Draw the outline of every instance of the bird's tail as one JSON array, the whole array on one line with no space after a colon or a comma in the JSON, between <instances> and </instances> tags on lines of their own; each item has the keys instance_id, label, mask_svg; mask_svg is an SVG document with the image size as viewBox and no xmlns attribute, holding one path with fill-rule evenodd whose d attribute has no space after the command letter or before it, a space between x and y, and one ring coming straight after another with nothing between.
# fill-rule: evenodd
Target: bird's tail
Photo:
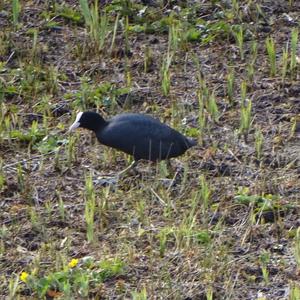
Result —
<instances>
[{"instance_id":1,"label":"bird's tail","mask_svg":"<svg viewBox=\"0 0 300 300\"><path fill-rule=\"evenodd\" d=\"M197 140L192 138L187 137L187 142L189 146L189 147L193 147L193 146L197 145Z\"/></svg>"}]
</instances>

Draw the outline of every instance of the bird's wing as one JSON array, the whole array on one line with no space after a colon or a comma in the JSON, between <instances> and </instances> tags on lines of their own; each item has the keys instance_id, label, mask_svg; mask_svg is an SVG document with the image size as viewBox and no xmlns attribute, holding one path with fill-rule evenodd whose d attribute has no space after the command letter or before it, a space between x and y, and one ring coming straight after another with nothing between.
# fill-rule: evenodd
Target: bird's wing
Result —
<instances>
[{"instance_id":1,"label":"bird's wing","mask_svg":"<svg viewBox=\"0 0 300 300\"><path fill-rule=\"evenodd\" d=\"M176 156L182 153L188 147L185 147L185 137L178 132L166 125L161 123L158 121L151 118L145 118L135 117L133 118L122 118L112 119L107 127L103 130L97 136L101 143L120 150L129 154L133 155L137 158L143 158L148 159L151 153L152 160L165 157Z\"/></svg>"},{"instance_id":2,"label":"bird's wing","mask_svg":"<svg viewBox=\"0 0 300 300\"><path fill-rule=\"evenodd\" d=\"M127 122L119 122L111 123L97 136L100 142L105 145L121 150L129 154L132 154L135 146L139 141L141 141L144 135L145 128L144 128L143 124L136 124L133 122Z\"/></svg>"}]
</instances>

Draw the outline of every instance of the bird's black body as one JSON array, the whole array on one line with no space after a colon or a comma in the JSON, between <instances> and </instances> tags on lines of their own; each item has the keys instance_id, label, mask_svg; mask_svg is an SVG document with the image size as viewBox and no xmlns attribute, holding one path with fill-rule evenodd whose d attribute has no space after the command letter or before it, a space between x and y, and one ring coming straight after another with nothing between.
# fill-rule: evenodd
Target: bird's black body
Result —
<instances>
[{"instance_id":1,"label":"bird's black body","mask_svg":"<svg viewBox=\"0 0 300 300\"><path fill-rule=\"evenodd\" d=\"M142 159L153 161L163 160L181 155L188 149L196 144L196 141L183 135L175 130L148 115L141 114L127 113L118 115L106 122L99 114L92 112L85 112L80 115L77 127L81 127L89 129L95 132L97 138L100 143L105 145L122 151L133 156L136 161Z\"/></svg>"}]
</instances>

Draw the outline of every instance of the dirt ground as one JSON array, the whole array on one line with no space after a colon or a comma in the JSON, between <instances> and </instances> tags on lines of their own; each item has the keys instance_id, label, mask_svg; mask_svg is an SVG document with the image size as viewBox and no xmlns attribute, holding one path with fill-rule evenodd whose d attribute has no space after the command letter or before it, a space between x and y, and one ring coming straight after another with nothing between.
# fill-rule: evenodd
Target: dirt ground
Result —
<instances>
[{"instance_id":1,"label":"dirt ground","mask_svg":"<svg viewBox=\"0 0 300 300\"><path fill-rule=\"evenodd\" d=\"M239 7L235 15L230 1L133 1L128 20L131 30L127 38L123 28L126 20L121 10L114 46L110 49L112 33L105 47L98 53L90 40L77 1L22 1L18 25L13 26L11 1L0 2L0 158L0 206L1 237L0 251L0 299L38 299L37 292L19 280L17 292L12 294L12 281L23 271L41 277L56 271L72 258L92 257L97 260L119 258L125 265L123 272L91 287L87 297L74 292L71 299L299 299L300 242L297 238L297 230L300 226L300 148L299 137L300 95L299 66L300 48L298 43L296 56L298 60L293 75L288 71L284 81L282 75L284 49L291 44L291 31L300 25L300 1L273 1L238 1ZM137 168L118 180L114 176L130 163L128 156L99 144L93 134L84 130L68 135L67 130L79 110L97 110L106 118L125 111L149 113L183 133L198 138L198 145L181 157L171 160L171 165L140 162ZM236 40L230 30L206 28L200 39L184 43L174 51L170 71L170 93L166 95L162 92L161 67L167 56L169 35L162 25L156 30L136 30L138 12L146 8L152 13L147 16L152 23L171 15L183 21L185 10L191 23L202 20L197 30L212 24L242 25L244 29L243 60ZM95 240L88 243L85 213L87 173L93 177L96 197L95 222ZM252 103L250 128L245 135L240 134L242 87L247 84L246 100ZM202 110L198 95L206 91L214 96L218 107L218 118L214 119L206 103ZM266 43L267 37L272 37L276 46L276 73L271 75ZM228 75L231 71L234 75L233 103L228 100ZM253 41L257 41L257 54L253 63ZM52 297L48 294L47 298L69 299L62 293ZM262 138L261 150L258 154L259 132ZM106 6L115 1L98 1ZM116 13L110 12L111 20L116 20ZM201 115L206 124L201 126ZM143 289L147 296L141 297Z\"/></svg>"}]
</instances>

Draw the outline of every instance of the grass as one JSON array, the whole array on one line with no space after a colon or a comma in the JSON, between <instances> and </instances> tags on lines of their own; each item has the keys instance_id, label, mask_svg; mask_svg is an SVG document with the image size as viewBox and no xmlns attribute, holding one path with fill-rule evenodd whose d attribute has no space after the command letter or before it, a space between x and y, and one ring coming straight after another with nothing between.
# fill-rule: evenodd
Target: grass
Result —
<instances>
[{"instance_id":1,"label":"grass","mask_svg":"<svg viewBox=\"0 0 300 300\"><path fill-rule=\"evenodd\" d=\"M233 70L230 70L226 77L227 81L227 92L228 100L231 105L233 105L234 101L234 74Z\"/></svg>"},{"instance_id":2,"label":"grass","mask_svg":"<svg viewBox=\"0 0 300 300\"><path fill-rule=\"evenodd\" d=\"M162 65L161 68L161 85L162 91L164 96L168 96L170 92L171 84L171 76L170 69L173 55L172 54L168 52L164 58L163 59Z\"/></svg>"},{"instance_id":3,"label":"grass","mask_svg":"<svg viewBox=\"0 0 300 300\"><path fill-rule=\"evenodd\" d=\"M243 81L241 85L241 103L240 118L240 122L239 133L244 136L245 141L247 141L249 132L251 128L252 120L252 101L246 99L247 91L247 85L245 81Z\"/></svg>"},{"instance_id":4,"label":"grass","mask_svg":"<svg viewBox=\"0 0 300 300\"><path fill-rule=\"evenodd\" d=\"M90 48L95 48L99 53L104 49L105 43L107 39L111 32L109 27L107 15L105 11L99 13L99 7L98 0L96 0L89 6L88 0L81 0L79 1L82 13L84 17L85 23L91 40L94 45Z\"/></svg>"},{"instance_id":5,"label":"grass","mask_svg":"<svg viewBox=\"0 0 300 300\"><path fill-rule=\"evenodd\" d=\"M12 0L12 18L14 29L16 30L18 26L20 13L21 11L21 6L19 0Z\"/></svg>"},{"instance_id":6,"label":"grass","mask_svg":"<svg viewBox=\"0 0 300 300\"><path fill-rule=\"evenodd\" d=\"M282 52L282 56L281 65L282 65L281 70L281 75L283 84L285 83L285 79L287 75L288 65L288 46L284 47L286 48L283 48Z\"/></svg>"},{"instance_id":7,"label":"grass","mask_svg":"<svg viewBox=\"0 0 300 300\"><path fill-rule=\"evenodd\" d=\"M283 299L298 300L300 291L297 275L299 271L299 160L297 88L296 80L299 76L298 57L298 32L293 22L273 22L278 16L278 11L295 18L292 11L297 2L290 1L285 7L273 2L267 7L253 2L233 1L225 5L223 1L157 3L153 5L131 1L93 1L29 3L9 0L0 3L0 36L0 222L0 299L40 298L75 299L119 298L138 299ZM139 161L137 169L116 181L114 175L127 166L131 158L124 154L99 144L94 136L83 130L69 136L66 132L77 111L98 110L106 119L125 111L148 113L198 141L198 145L179 158L154 164Z\"/></svg>"},{"instance_id":8,"label":"grass","mask_svg":"<svg viewBox=\"0 0 300 300\"><path fill-rule=\"evenodd\" d=\"M257 131L256 129L255 136L255 147L257 159L261 159L263 151L261 150L263 150L263 146L264 138L262 133L260 129L258 129Z\"/></svg>"},{"instance_id":9,"label":"grass","mask_svg":"<svg viewBox=\"0 0 300 300\"><path fill-rule=\"evenodd\" d=\"M297 52L298 36L299 32L297 28L293 28L291 34L291 50L290 67L290 71L293 76L294 72L294 71L297 67Z\"/></svg>"},{"instance_id":10,"label":"grass","mask_svg":"<svg viewBox=\"0 0 300 300\"><path fill-rule=\"evenodd\" d=\"M270 74L271 76L275 76L276 74L276 69L277 71L276 64L276 51L274 39L272 37L268 37L266 40L266 47L268 55L269 62L270 68Z\"/></svg>"},{"instance_id":11,"label":"grass","mask_svg":"<svg viewBox=\"0 0 300 300\"><path fill-rule=\"evenodd\" d=\"M233 29L233 35L235 39L238 46L238 48L241 60L244 60L244 30L242 26L238 25Z\"/></svg>"},{"instance_id":12,"label":"grass","mask_svg":"<svg viewBox=\"0 0 300 300\"><path fill-rule=\"evenodd\" d=\"M202 93L199 91L197 92L199 109L198 114L198 119L199 135L199 139L201 145L203 142L205 126L206 126L206 116L204 108L204 102Z\"/></svg>"},{"instance_id":13,"label":"grass","mask_svg":"<svg viewBox=\"0 0 300 300\"><path fill-rule=\"evenodd\" d=\"M87 257L80 261L77 259L71 259L69 263L61 268L63 269L45 276L38 276L38 274L30 274L25 271L21 273L20 278L32 292L35 292L41 298L46 296L51 297L61 297L63 294L65 298L70 299L74 295L81 297L88 297L91 287L91 285L100 287L102 282L108 278L113 277L117 275L122 274L124 266L122 262L117 259L113 260L94 261L93 258ZM14 285L12 287L12 296L16 294Z\"/></svg>"},{"instance_id":14,"label":"grass","mask_svg":"<svg viewBox=\"0 0 300 300\"><path fill-rule=\"evenodd\" d=\"M87 176L86 175L85 190L85 198L86 202L85 209L85 218L87 229L87 238L88 242L93 242L94 240L94 228L95 226L94 219L96 204L95 193L94 189L91 175Z\"/></svg>"}]
</instances>

